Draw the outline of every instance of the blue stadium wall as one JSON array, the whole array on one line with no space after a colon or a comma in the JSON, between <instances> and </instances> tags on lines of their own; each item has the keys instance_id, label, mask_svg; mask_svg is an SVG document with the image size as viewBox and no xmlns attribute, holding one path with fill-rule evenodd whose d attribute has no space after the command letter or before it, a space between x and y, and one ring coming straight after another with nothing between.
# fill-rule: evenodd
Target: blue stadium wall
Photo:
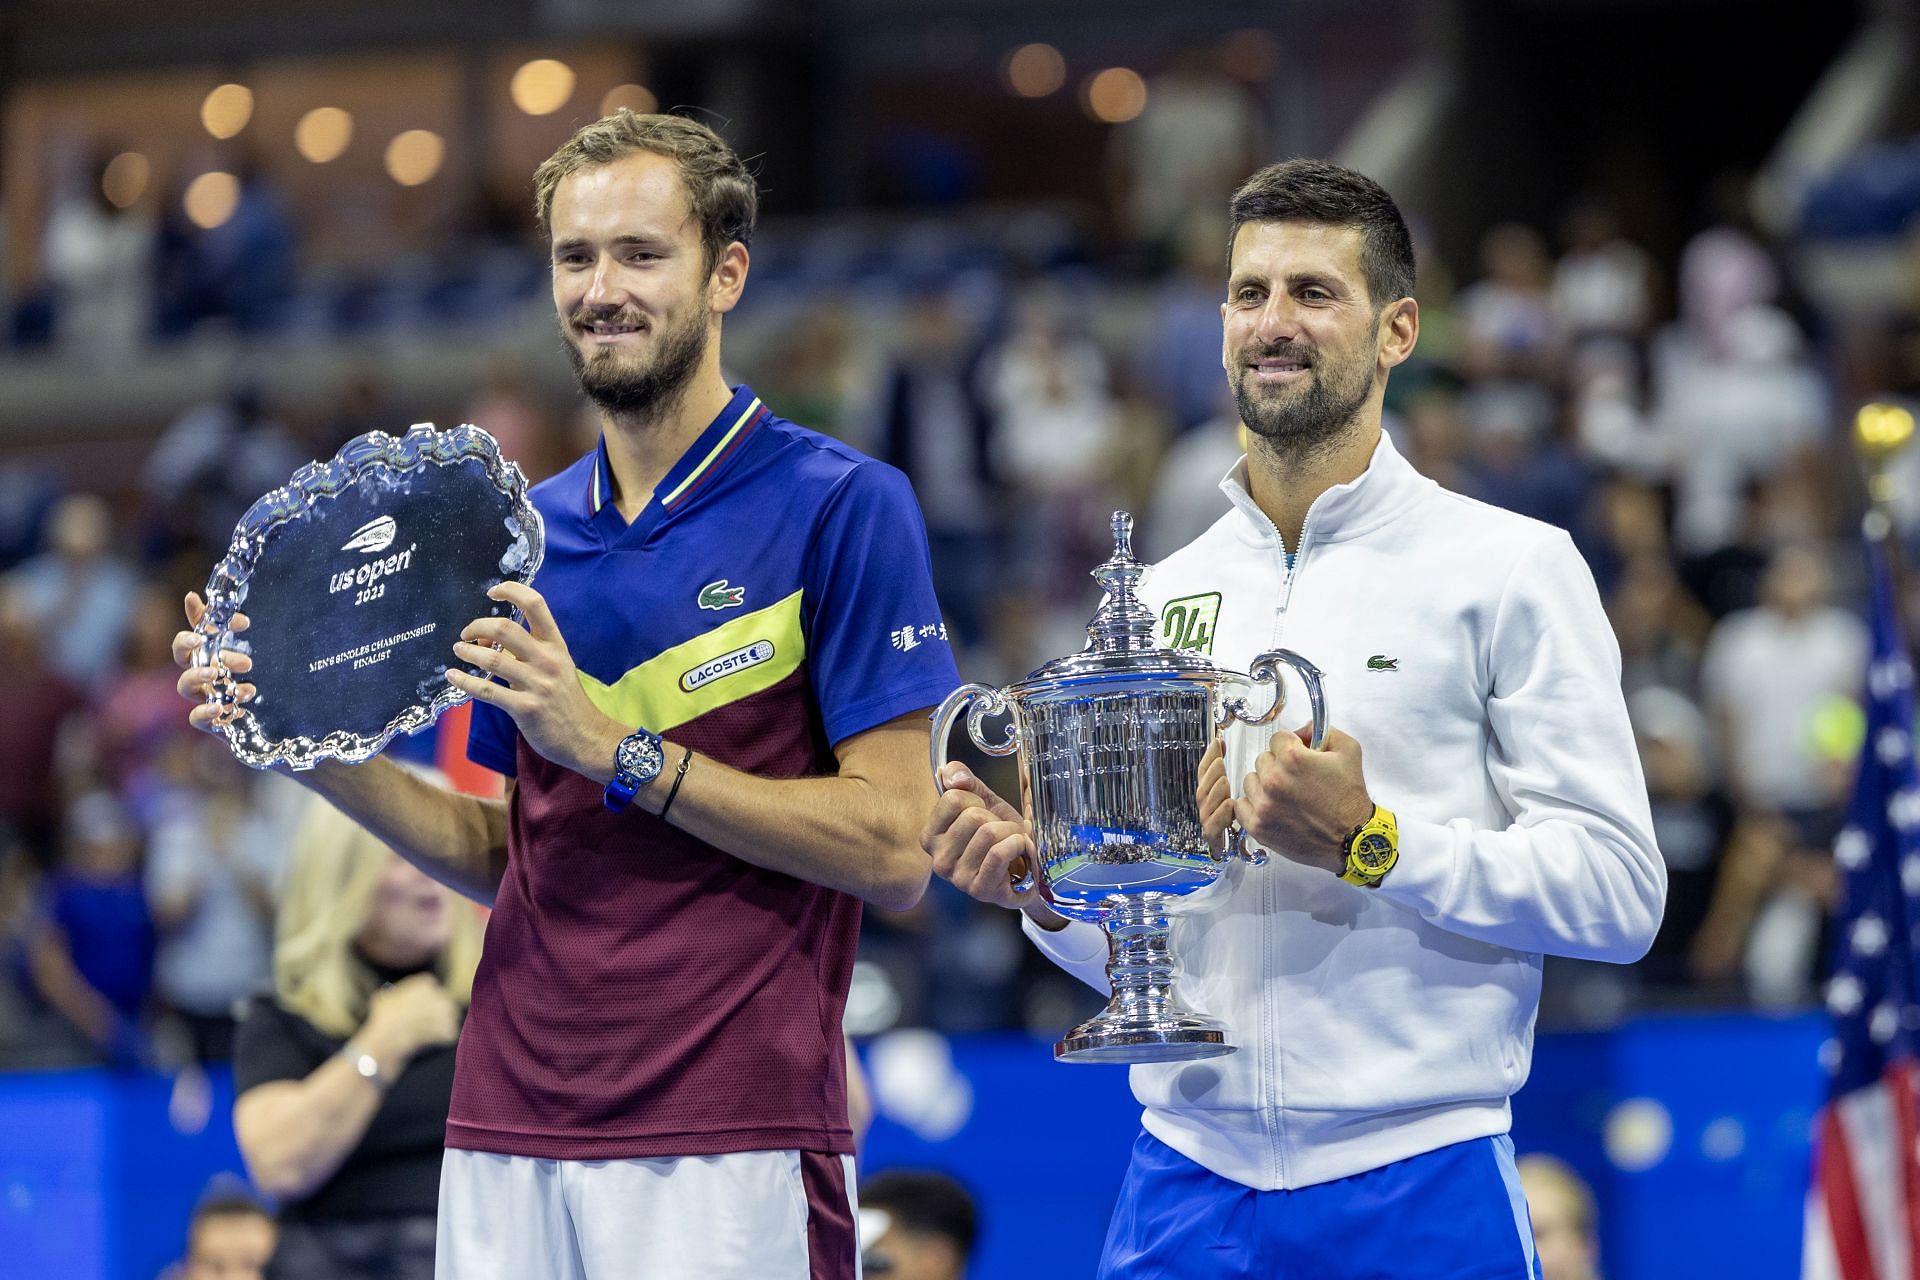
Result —
<instances>
[{"instance_id":1,"label":"blue stadium wall","mask_svg":"<svg viewBox=\"0 0 1920 1280\"><path fill-rule=\"evenodd\" d=\"M1796 1277L1810 1128L1822 1087L1816 1052L1827 1026L1818 1014L1779 1018L1720 1015L1643 1017L1607 1033L1542 1035L1537 1043L1532 1080L1515 1101L1515 1146L1560 1155L1592 1182L1599 1198L1605 1267L1610 1275L1646 1280L1714 1274L1773 1280ZM232 1086L223 1075L212 1079L210 1096L175 1088L164 1078L89 1072L0 1076L0 1275L19 1280L150 1280L180 1252L189 1208L212 1174L241 1167L228 1125ZM935 1141L885 1113L876 1120L865 1153L866 1169L905 1165L942 1169L967 1182L982 1202L983 1235L973 1274L982 1280L1041 1275L1090 1278L1139 1116L1120 1069L1052 1065L1044 1045L1014 1036L952 1040L953 1068L972 1098L956 1131Z\"/></svg>"}]
</instances>

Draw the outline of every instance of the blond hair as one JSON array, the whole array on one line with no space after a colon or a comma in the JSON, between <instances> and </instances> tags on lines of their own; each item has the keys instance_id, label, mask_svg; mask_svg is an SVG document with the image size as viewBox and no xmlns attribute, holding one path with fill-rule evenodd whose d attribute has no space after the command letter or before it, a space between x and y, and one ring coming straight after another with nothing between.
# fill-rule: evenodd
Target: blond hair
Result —
<instances>
[{"instance_id":1,"label":"blond hair","mask_svg":"<svg viewBox=\"0 0 1920 1280\"><path fill-rule=\"evenodd\" d=\"M635 153L646 152L667 157L676 163L694 216L700 225L706 268L710 272L729 243L749 244L757 215L757 184L736 153L714 130L697 121L669 114L639 114L625 108L581 128L534 172L535 212L543 232L550 237L554 194L563 178L583 169L605 165Z\"/></svg>"},{"instance_id":2,"label":"blond hair","mask_svg":"<svg viewBox=\"0 0 1920 1280\"><path fill-rule=\"evenodd\" d=\"M312 800L295 837L292 869L278 915L274 961L275 990L281 1004L330 1036L347 1037L362 1025L379 978L353 945L369 919L380 879L398 854L323 800ZM463 1007L469 1002L484 929L472 905L445 888L449 901L451 932L433 967L450 996Z\"/></svg>"},{"instance_id":3,"label":"blond hair","mask_svg":"<svg viewBox=\"0 0 1920 1280\"><path fill-rule=\"evenodd\" d=\"M1592 1238L1596 1231L1596 1212L1593 1194L1586 1182L1566 1163L1558 1158L1541 1152L1520 1157L1516 1163L1516 1171L1521 1180L1524 1192L1531 1194L1540 1192L1557 1193L1564 1197L1576 1230L1581 1237Z\"/></svg>"}]
</instances>

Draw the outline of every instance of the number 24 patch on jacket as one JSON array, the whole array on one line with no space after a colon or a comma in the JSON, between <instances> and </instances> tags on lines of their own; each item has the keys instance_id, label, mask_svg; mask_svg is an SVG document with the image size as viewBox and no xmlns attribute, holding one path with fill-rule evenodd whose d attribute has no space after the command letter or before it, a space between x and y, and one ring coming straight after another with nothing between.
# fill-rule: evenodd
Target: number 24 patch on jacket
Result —
<instances>
[{"instance_id":1,"label":"number 24 patch on jacket","mask_svg":"<svg viewBox=\"0 0 1920 1280\"><path fill-rule=\"evenodd\" d=\"M1173 599L1163 607L1160 617L1161 642L1167 648L1196 651L1208 655L1212 652L1222 597L1218 591Z\"/></svg>"}]
</instances>

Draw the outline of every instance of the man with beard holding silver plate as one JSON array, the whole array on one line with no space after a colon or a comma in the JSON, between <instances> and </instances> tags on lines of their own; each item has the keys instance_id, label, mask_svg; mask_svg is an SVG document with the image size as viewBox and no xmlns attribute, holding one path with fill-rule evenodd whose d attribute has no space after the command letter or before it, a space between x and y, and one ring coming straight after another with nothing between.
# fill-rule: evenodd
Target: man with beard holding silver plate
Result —
<instances>
[{"instance_id":1,"label":"man with beard holding silver plate","mask_svg":"<svg viewBox=\"0 0 1920 1280\"><path fill-rule=\"evenodd\" d=\"M1450 1280L1521 1280L1538 1272L1509 1137L1509 1097L1526 1080L1543 953L1629 963L1649 948L1664 909L1665 875L1619 681L1619 654L1591 575L1565 531L1447 492L1412 468L1381 429L1385 380L1414 350L1419 326L1410 235L1390 196L1365 176L1316 160L1294 160L1258 171L1233 197L1222 359L1252 446L1224 480L1221 519L1146 574L1138 593L1161 616L1163 644L1200 649L1229 669L1282 644L1322 667L1333 729L1318 752L1299 734L1234 726L1204 757L1197 792L1203 823L1217 845L1234 819L1274 856L1262 867L1234 861L1218 903L1173 923L1188 1003L1226 1022L1240 1051L1204 1061L1133 1066L1131 1083L1146 1112L1100 1266L1100 1277L1446 1277ZM1034 892L1015 893L1009 870L1034 848L1023 816L956 764L922 836L938 873L980 900L1022 910L1026 932L1053 961L1103 991L1108 948L1100 928L1061 919Z\"/></svg>"},{"instance_id":2,"label":"man with beard holding silver plate","mask_svg":"<svg viewBox=\"0 0 1920 1280\"><path fill-rule=\"evenodd\" d=\"M477 701L469 755L515 780L506 804L450 794L381 759L350 767L331 760L297 776L429 874L494 907L458 1053L440 1195L436 1274L460 1280L855 1277L858 1263L841 1024L863 900L905 910L923 894L929 867L913 836L928 799L929 709L958 683L932 588L925 530L903 475L783 418L721 376L720 327L745 290L757 192L740 158L709 128L688 119L623 111L583 128L535 173L536 211L551 240L553 293L563 345L604 424L597 448L531 493L547 533L538 591L511 581L491 589L525 619L481 618L464 628L447 679ZM377 1090L389 1066L361 1055L355 1066ZM209 672L191 668L180 691L202 698ZM175 658L189 663L200 637L177 636ZM192 722L213 729L219 711L201 706Z\"/></svg>"}]
</instances>

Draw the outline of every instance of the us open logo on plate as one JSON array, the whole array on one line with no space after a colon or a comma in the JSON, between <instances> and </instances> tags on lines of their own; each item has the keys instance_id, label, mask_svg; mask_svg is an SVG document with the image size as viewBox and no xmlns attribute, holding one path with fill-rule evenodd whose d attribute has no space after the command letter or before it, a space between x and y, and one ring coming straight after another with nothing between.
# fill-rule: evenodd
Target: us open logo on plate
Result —
<instances>
[{"instance_id":1,"label":"us open logo on plate","mask_svg":"<svg viewBox=\"0 0 1920 1280\"><path fill-rule=\"evenodd\" d=\"M685 672L679 679L680 688L690 693L714 681L764 663L774 658L775 647L772 641L763 639L704 662Z\"/></svg>"},{"instance_id":2,"label":"us open logo on plate","mask_svg":"<svg viewBox=\"0 0 1920 1280\"><path fill-rule=\"evenodd\" d=\"M370 554L376 554L385 550L393 543L397 533L397 525L391 516L382 516L364 525L342 546L341 551L360 551Z\"/></svg>"}]
</instances>

